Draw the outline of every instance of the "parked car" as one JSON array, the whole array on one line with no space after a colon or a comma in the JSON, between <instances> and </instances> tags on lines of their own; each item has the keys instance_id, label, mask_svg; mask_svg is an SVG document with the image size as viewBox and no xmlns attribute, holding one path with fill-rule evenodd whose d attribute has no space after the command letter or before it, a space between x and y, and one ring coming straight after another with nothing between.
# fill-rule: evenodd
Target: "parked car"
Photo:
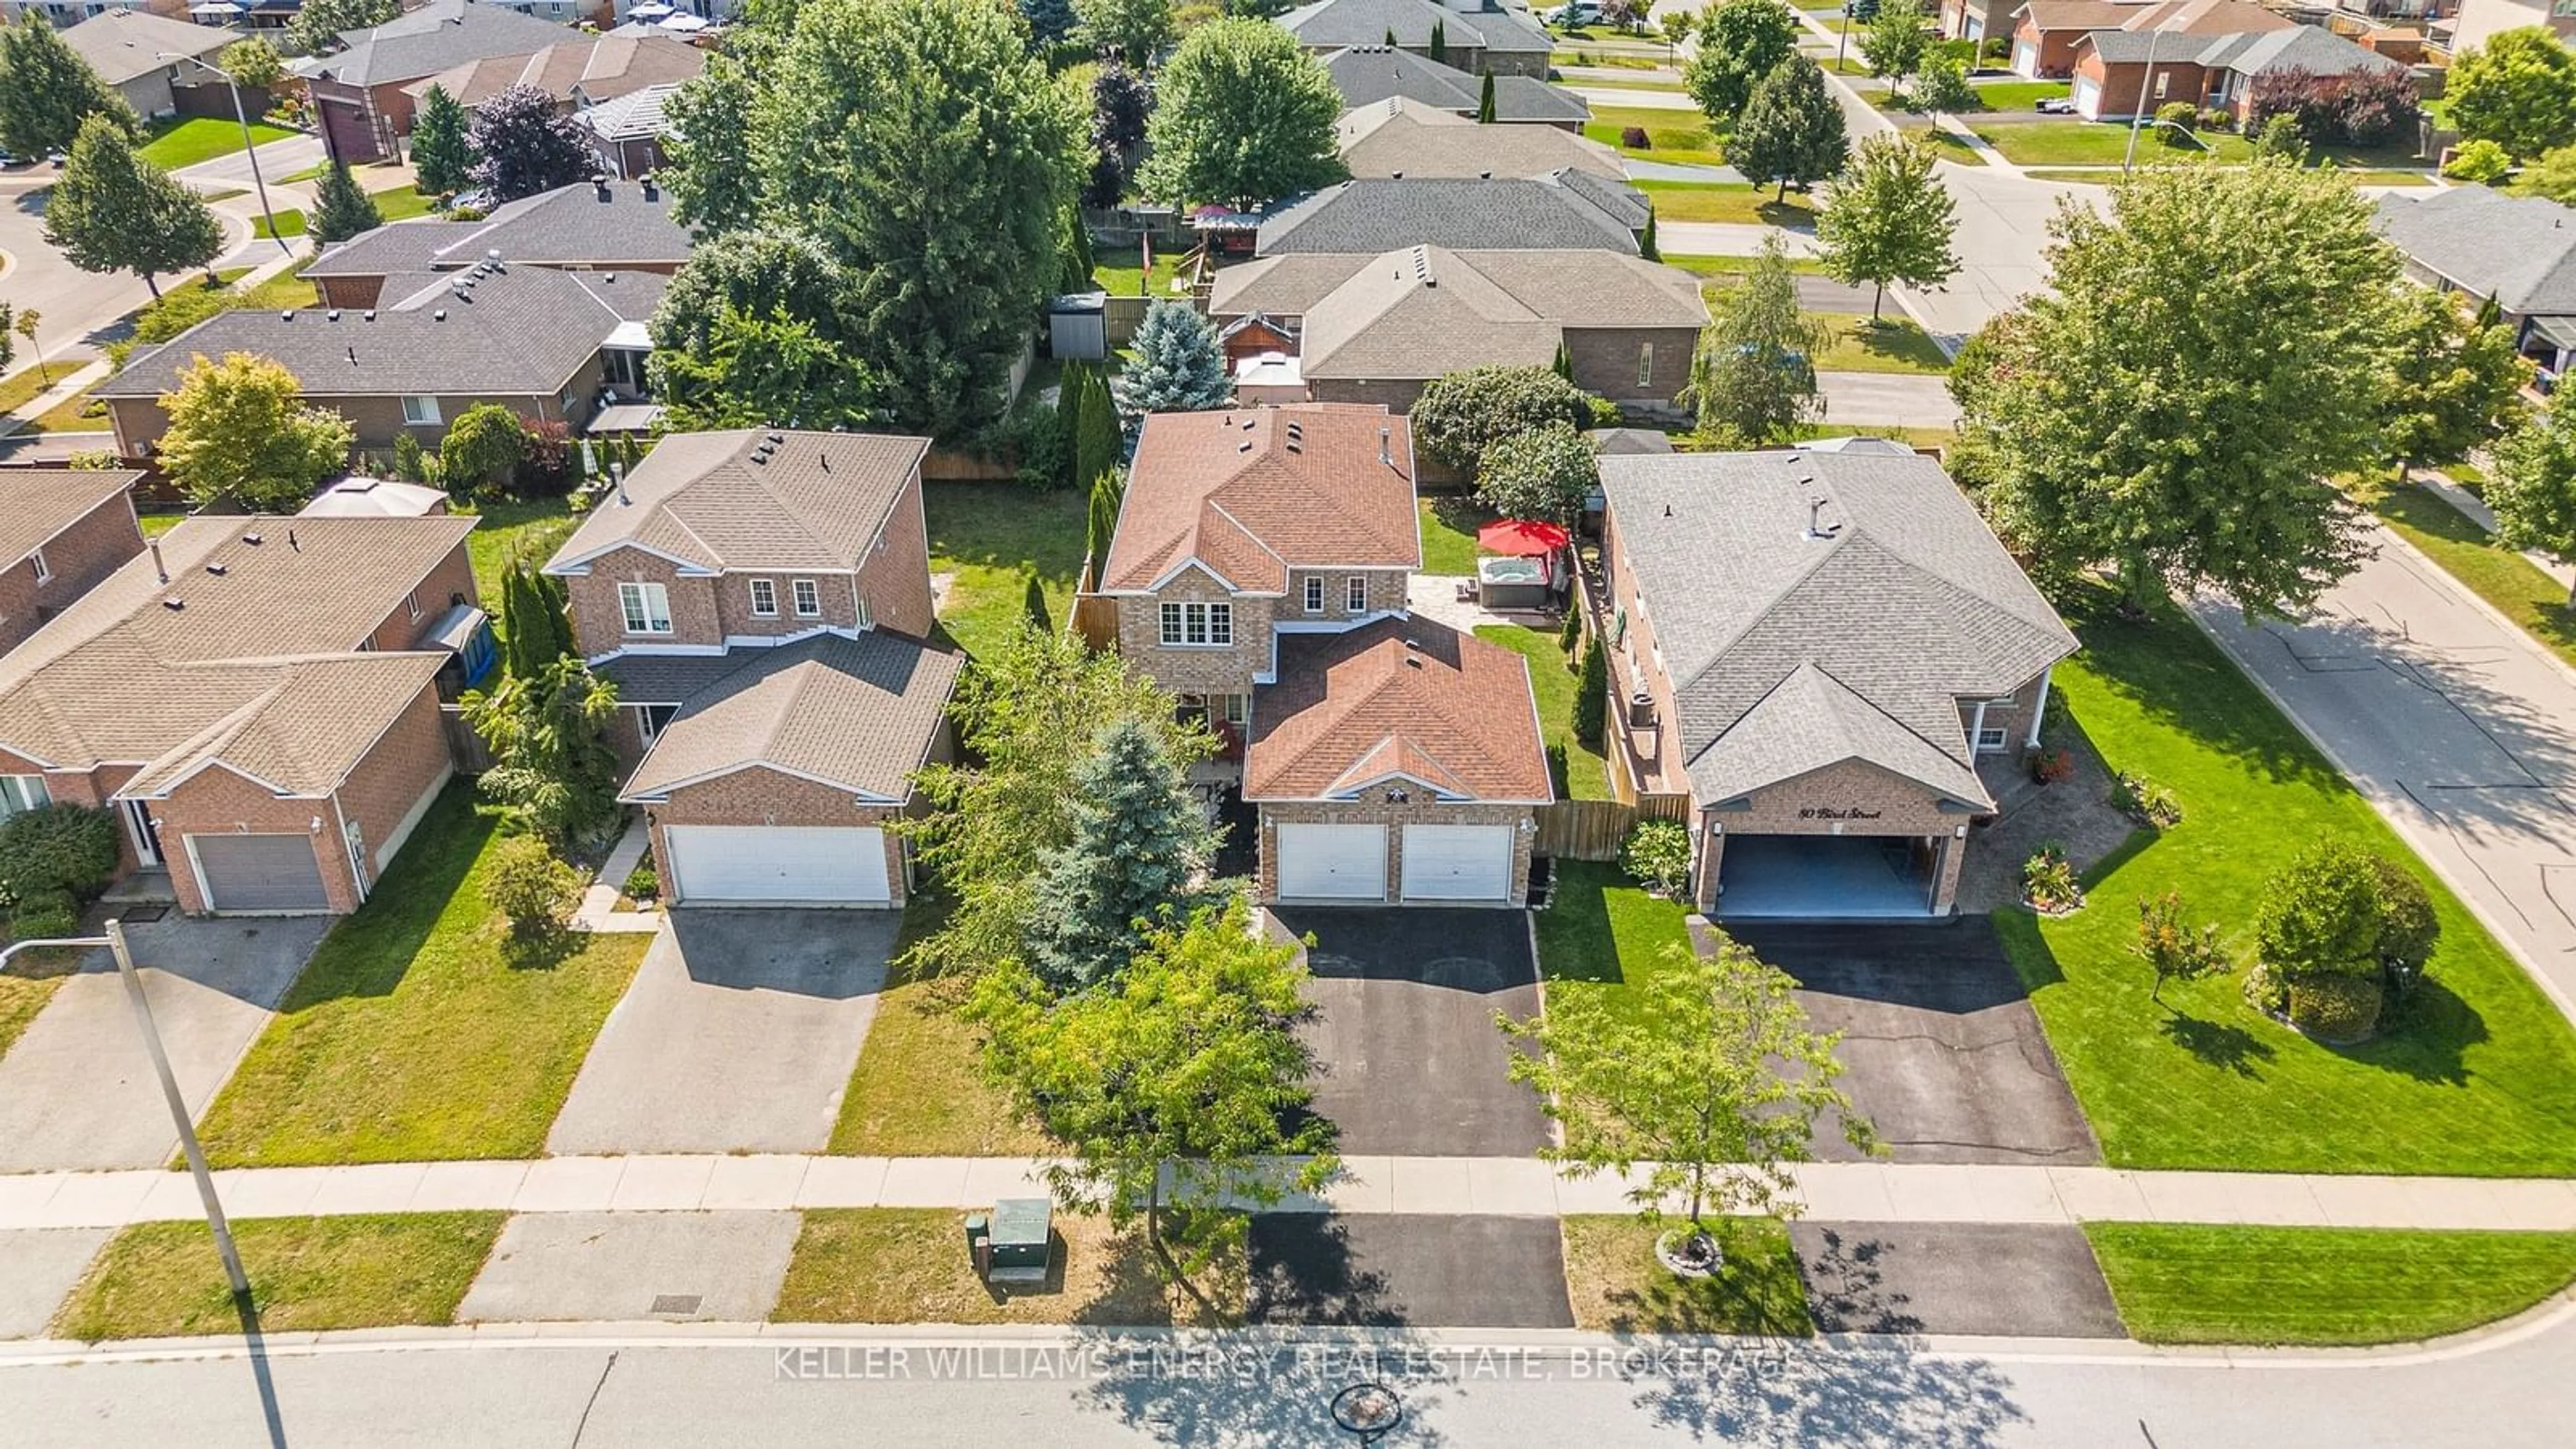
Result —
<instances>
[{"instance_id":1,"label":"parked car","mask_svg":"<svg viewBox=\"0 0 2576 1449\"><path fill-rule=\"evenodd\" d=\"M15 167L18 163L14 155L4 148L0 148L0 168Z\"/></svg>"},{"instance_id":2,"label":"parked car","mask_svg":"<svg viewBox=\"0 0 2576 1449\"><path fill-rule=\"evenodd\" d=\"M1588 26L1599 23L1603 17L1598 4L1587 3L1583 0L1573 0L1549 13L1546 17L1549 23L1562 27Z\"/></svg>"},{"instance_id":3,"label":"parked car","mask_svg":"<svg viewBox=\"0 0 2576 1449\"><path fill-rule=\"evenodd\" d=\"M2070 115L2076 112L2075 102L2070 98L2041 98L2035 104L2036 113L2047 115Z\"/></svg>"}]
</instances>

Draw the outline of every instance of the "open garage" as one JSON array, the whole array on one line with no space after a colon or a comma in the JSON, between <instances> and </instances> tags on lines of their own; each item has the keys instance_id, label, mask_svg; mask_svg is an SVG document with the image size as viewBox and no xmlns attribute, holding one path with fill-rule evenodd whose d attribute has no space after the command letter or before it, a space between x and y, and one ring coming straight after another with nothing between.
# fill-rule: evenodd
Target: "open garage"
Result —
<instances>
[{"instance_id":1,"label":"open garage","mask_svg":"<svg viewBox=\"0 0 2576 1449\"><path fill-rule=\"evenodd\" d=\"M813 904L886 905L892 902L884 831L877 827L674 825L663 831L668 858L663 867L673 901L685 904Z\"/></svg>"},{"instance_id":2,"label":"open garage","mask_svg":"<svg viewBox=\"0 0 2576 1449\"><path fill-rule=\"evenodd\" d=\"M1726 835L1720 864L1717 915L1726 918L1878 919L1920 918L1935 914L1935 893L1942 838L1915 836Z\"/></svg>"}]
</instances>

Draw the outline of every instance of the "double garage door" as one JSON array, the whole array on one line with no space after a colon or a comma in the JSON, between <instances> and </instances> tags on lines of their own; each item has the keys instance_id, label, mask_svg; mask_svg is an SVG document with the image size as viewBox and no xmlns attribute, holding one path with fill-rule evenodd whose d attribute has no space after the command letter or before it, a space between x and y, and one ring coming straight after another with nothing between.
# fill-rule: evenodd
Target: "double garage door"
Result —
<instances>
[{"instance_id":1,"label":"double garage door","mask_svg":"<svg viewBox=\"0 0 2576 1449\"><path fill-rule=\"evenodd\" d=\"M779 903L890 905L891 895L883 831L876 827L812 827L671 825L663 830L667 855L663 870L672 897L682 904Z\"/></svg>"},{"instance_id":2,"label":"double garage door","mask_svg":"<svg viewBox=\"0 0 2576 1449\"><path fill-rule=\"evenodd\" d=\"M202 834L185 837L209 911L226 913L321 913L330 910L316 851L318 836L302 832L270 834Z\"/></svg>"},{"instance_id":3,"label":"double garage door","mask_svg":"<svg viewBox=\"0 0 2576 1449\"><path fill-rule=\"evenodd\" d=\"M1509 825L1406 825L1402 827L1399 900L1435 902L1501 902L1510 899L1515 830ZM1280 824L1276 830L1279 897L1294 900L1337 899L1383 901L1387 899L1388 826L1378 824Z\"/></svg>"}]
</instances>

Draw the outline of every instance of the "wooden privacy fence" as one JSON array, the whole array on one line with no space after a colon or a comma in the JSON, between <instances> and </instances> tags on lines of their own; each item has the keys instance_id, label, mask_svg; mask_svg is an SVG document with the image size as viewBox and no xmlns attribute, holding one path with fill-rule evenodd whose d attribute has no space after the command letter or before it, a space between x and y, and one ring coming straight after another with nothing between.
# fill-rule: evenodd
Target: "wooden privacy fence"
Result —
<instances>
[{"instance_id":1,"label":"wooden privacy fence","mask_svg":"<svg viewBox=\"0 0 2576 1449\"><path fill-rule=\"evenodd\" d=\"M441 725L457 771L467 775L480 775L492 767L493 759L484 741L463 719L460 706L451 704L440 704Z\"/></svg>"},{"instance_id":2,"label":"wooden privacy fence","mask_svg":"<svg viewBox=\"0 0 2576 1449\"><path fill-rule=\"evenodd\" d=\"M1688 797L1666 794L1644 795L1634 804L1613 800L1576 800L1555 802L1536 809L1536 853L1550 858L1608 862L1615 860L1630 830L1642 819L1666 819L1688 822Z\"/></svg>"}]
</instances>

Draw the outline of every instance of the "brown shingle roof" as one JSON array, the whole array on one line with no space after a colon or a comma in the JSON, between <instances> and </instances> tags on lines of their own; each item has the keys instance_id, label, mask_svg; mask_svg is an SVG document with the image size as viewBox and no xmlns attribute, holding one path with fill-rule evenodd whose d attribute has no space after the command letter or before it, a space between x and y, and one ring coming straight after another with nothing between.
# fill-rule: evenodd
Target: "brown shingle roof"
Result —
<instances>
[{"instance_id":1,"label":"brown shingle roof","mask_svg":"<svg viewBox=\"0 0 2576 1449\"><path fill-rule=\"evenodd\" d=\"M596 556L620 545L638 546L695 568L803 568L849 570L876 537L887 516L912 480L929 445L926 439L883 434L792 432L743 429L666 436L624 484L623 495L605 495L545 568L550 573L579 572Z\"/></svg>"},{"instance_id":2,"label":"brown shingle roof","mask_svg":"<svg viewBox=\"0 0 2576 1449\"><path fill-rule=\"evenodd\" d=\"M467 108L477 107L516 85L531 85L568 104L578 97L592 105L657 84L683 82L698 76L705 67L705 51L669 37L601 35L575 38L526 53L478 58L402 88L405 93L419 99L435 84Z\"/></svg>"},{"instance_id":3,"label":"brown shingle roof","mask_svg":"<svg viewBox=\"0 0 2576 1449\"><path fill-rule=\"evenodd\" d=\"M1421 538L1413 498L1412 452L1405 420L1375 406L1304 404L1291 406L1148 415L1137 450L1101 585L1108 592L1144 590L1193 559L1242 592L1283 593L1290 567L1419 567Z\"/></svg>"},{"instance_id":4,"label":"brown shingle roof","mask_svg":"<svg viewBox=\"0 0 2576 1449\"><path fill-rule=\"evenodd\" d=\"M62 531L127 491L143 475L134 471L44 469L36 470L0 470L0 568L12 567Z\"/></svg>"},{"instance_id":5,"label":"brown shingle roof","mask_svg":"<svg viewBox=\"0 0 2576 1449\"><path fill-rule=\"evenodd\" d=\"M222 765L284 795L321 796L338 787L372 745L434 680L447 657L435 652L350 654L245 672L245 678L268 675L275 681L232 712L154 761L119 789L122 796L161 797L206 766Z\"/></svg>"},{"instance_id":6,"label":"brown shingle roof","mask_svg":"<svg viewBox=\"0 0 2576 1449\"><path fill-rule=\"evenodd\" d=\"M775 648L736 650L726 661L740 665L692 697L663 730L623 791L629 801L659 799L680 786L751 767L769 767L888 801L901 801L910 795L909 773L921 765L938 729L963 657L898 634L873 630L853 637L822 635Z\"/></svg>"},{"instance_id":7,"label":"brown shingle roof","mask_svg":"<svg viewBox=\"0 0 2576 1449\"><path fill-rule=\"evenodd\" d=\"M1244 797L1253 800L1344 798L1393 774L1419 780L1447 798L1547 802L1553 794L1526 661L1516 652L1418 617L1383 620L1341 633L1281 635L1277 683L1255 693L1254 732L1245 756Z\"/></svg>"}]
</instances>

